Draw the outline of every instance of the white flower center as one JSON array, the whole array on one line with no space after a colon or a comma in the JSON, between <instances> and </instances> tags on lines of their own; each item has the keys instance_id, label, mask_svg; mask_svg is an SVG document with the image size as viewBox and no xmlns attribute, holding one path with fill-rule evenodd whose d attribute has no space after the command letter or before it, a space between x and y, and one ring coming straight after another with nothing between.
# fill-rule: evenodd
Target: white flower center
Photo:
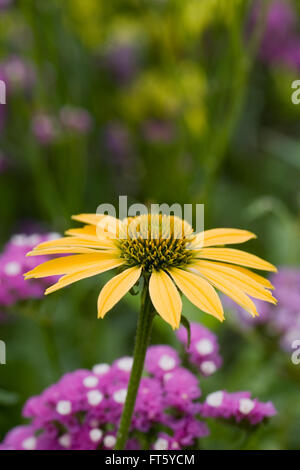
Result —
<instances>
[{"instance_id":1,"label":"white flower center","mask_svg":"<svg viewBox=\"0 0 300 470\"><path fill-rule=\"evenodd\" d=\"M121 389L114 392L113 397L113 398L116 402L120 404L124 404L126 399L127 393L127 389Z\"/></svg>"},{"instance_id":2,"label":"white flower center","mask_svg":"<svg viewBox=\"0 0 300 470\"><path fill-rule=\"evenodd\" d=\"M59 414L63 415L67 415L70 414L72 409L72 405L70 401L64 400L62 400L58 402L56 406L56 410Z\"/></svg>"},{"instance_id":3,"label":"white flower center","mask_svg":"<svg viewBox=\"0 0 300 470\"><path fill-rule=\"evenodd\" d=\"M99 381L97 377L93 376L88 376L83 379L83 385L88 388L92 388L96 386L97 385Z\"/></svg>"},{"instance_id":4,"label":"white flower center","mask_svg":"<svg viewBox=\"0 0 300 470\"><path fill-rule=\"evenodd\" d=\"M133 358L129 357L125 357L125 358L120 359L117 364L119 369L128 372L130 372L133 364Z\"/></svg>"},{"instance_id":5,"label":"white flower center","mask_svg":"<svg viewBox=\"0 0 300 470\"><path fill-rule=\"evenodd\" d=\"M213 361L205 361L201 364L200 368L203 373L207 375L210 375L216 372L217 368Z\"/></svg>"},{"instance_id":6,"label":"white flower center","mask_svg":"<svg viewBox=\"0 0 300 470\"><path fill-rule=\"evenodd\" d=\"M162 370L167 371L171 370L175 367L176 363L175 359L173 357L166 355L162 355L160 359L159 360L159 366Z\"/></svg>"},{"instance_id":7,"label":"white flower center","mask_svg":"<svg viewBox=\"0 0 300 470\"><path fill-rule=\"evenodd\" d=\"M93 373L97 375L102 375L106 373L110 368L111 367L107 364L103 363L104 364L98 364L93 367Z\"/></svg>"},{"instance_id":8,"label":"white flower center","mask_svg":"<svg viewBox=\"0 0 300 470\"><path fill-rule=\"evenodd\" d=\"M197 352L201 355L207 355L212 353L214 349L214 346L211 340L210 340L206 338L199 340L196 344L196 348Z\"/></svg>"},{"instance_id":9,"label":"white flower center","mask_svg":"<svg viewBox=\"0 0 300 470\"><path fill-rule=\"evenodd\" d=\"M4 270L5 274L9 276L13 276L18 275L21 271L21 264L15 261L10 261L12 262L8 262L4 267Z\"/></svg>"},{"instance_id":10,"label":"white flower center","mask_svg":"<svg viewBox=\"0 0 300 470\"><path fill-rule=\"evenodd\" d=\"M247 415L252 411L255 405L254 401L248 398L241 398L239 402L239 410L242 414Z\"/></svg>"},{"instance_id":11,"label":"white flower center","mask_svg":"<svg viewBox=\"0 0 300 470\"><path fill-rule=\"evenodd\" d=\"M206 397L206 403L211 406L214 407L218 407L222 404L224 395L223 391L217 391L210 394Z\"/></svg>"},{"instance_id":12,"label":"white flower center","mask_svg":"<svg viewBox=\"0 0 300 470\"><path fill-rule=\"evenodd\" d=\"M94 390L87 393L87 399L88 403L92 406L96 406L99 404L100 404L103 399L103 395L100 391L96 390Z\"/></svg>"},{"instance_id":13,"label":"white flower center","mask_svg":"<svg viewBox=\"0 0 300 470\"><path fill-rule=\"evenodd\" d=\"M93 442L99 442L101 439L103 435L103 431L99 429L91 429L89 433L90 440Z\"/></svg>"},{"instance_id":14,"label":"white flower center","mask_svg":"<svg viewBox=\"0 0 300 470\"><path fill-rule=\"evenodd\" d=\"M58 233L56 232L52 232L48 234L47 239L47 240L51 241L52 240L58 239L62 236Z\"/></svg>"},{"instance_id":15,"label":"white flower center","mask_svg":"<svg viewBox=\"0 0 300 470\"><path fill-rule=\"evenodd\" d=\"M15 245L20 246L24 246L26 244L27 240L27 236L23 234L17 234L13 236L11 240Z\"/></svg>"},{"instance_id":16,"label":"white flower center","mask_svg":"<svg viewBox=\"0 0 300 470\"><path fill-rule=\"evenodd\" d=\"M167 450L168 448L168 442L167 440L163 438L158 438L154 445L154 449L157 450Z\"/></svg>"},{"instance_id":17,"label":"white flower center","mask_svg":"<svg viewBox=\"0 0 300 470\"><path fill-rule=\"evenodd\" d=\"M22 443L22 445L23 449L28 450L35 450L37 441L35 437L33 436L25 439Z\"/></svg>"},{"instance_id":18,"label":"white flower center","mask_svg":"<svg viewBox=\"0 0 300 470\"><path fill-rule=\"evenodd\" d=\"M71 436L69 434L65 434L61 436L60 436L58 440L60 445L63 447L68 448L71 446Z\"/></svg>"},{"instance_id":19,"label":"white flower center","mask_svg":"<svg viewBox=\"0 0 300 470\"><path fill-rule=\"evenodd\" d=\"M40 236L36 234L33 234L28 236L28 243L32 244L33 245L37 244L40 240Z\"/></svg>"},{"instance_id":20,"label":"white flower center","mask_svg":"<svg viewBox=\"0 0 300 470\"><path fill-rule=\"evenodd\" d=\"M104 443L105 447L112 448L116 444L116 440L115 436L111 435L106 435L104 439Z\"/></svg>"}]
</instances>

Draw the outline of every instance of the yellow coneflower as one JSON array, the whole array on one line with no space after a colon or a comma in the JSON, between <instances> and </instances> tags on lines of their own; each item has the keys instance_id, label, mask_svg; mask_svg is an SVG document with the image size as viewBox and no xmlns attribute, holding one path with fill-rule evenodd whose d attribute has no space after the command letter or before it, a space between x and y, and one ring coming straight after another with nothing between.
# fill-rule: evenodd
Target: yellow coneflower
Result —
<instances>
[{"instance_id":1,"label":"yellow coneflower","mask_svg":"<svg viewBox=\"0 0 300 470\"><path fill-rule=\"evenodd\" d=\"M224 293L254 316L258 315L254 304L250 297L277 303L270 291L272 285L268 280L247 268L253 268L258 270L277 271L273 265L254 255L232 248L223 248L224 245L241 243L256 237L253 233L244 230L225 228L208 230L197 234L187 222L175 216L159 215L141 215L121 221L105 215L81 214L72 218L86 224L83 228L71 229L66 232L66 237L40 244L27 255L64 254L69 255L45 262L27 273L25 279L38 278L55 275L62 275L58 282L46 290L48 294L80 280L117 268L122 271L110 280L101 290L98 300L98 317L103 317L139 280L141 276L147 281L151 300L156 312L175 329L179 327L182 308L180 291L201 310L223 321L224 315L220 299L215 289Z\"/></svg>"}]
</instances>

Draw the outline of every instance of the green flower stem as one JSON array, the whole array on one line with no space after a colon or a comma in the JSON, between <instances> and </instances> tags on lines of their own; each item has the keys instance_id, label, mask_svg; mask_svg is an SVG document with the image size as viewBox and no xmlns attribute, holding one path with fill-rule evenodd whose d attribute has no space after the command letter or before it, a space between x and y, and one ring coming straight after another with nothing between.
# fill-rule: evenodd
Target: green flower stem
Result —
<instances>
[{"instance_id":1,"label":"green flower stem","mask_svg":"<svg viewBox=\"0 0 300 470\"><path fill-rule=\"evenodd\" d=\"M148 287L148 283L145 279L145 284L143 289L141 307L138 321L133 358L133 364L130 377L125 404L122 414L119 428L117 436L117 440L115 448L117 450L123 450L126 445L137 394L143 370L146 351L150 341L153 318L155 313L150 299Z\"/></svg>"}]
</instances>

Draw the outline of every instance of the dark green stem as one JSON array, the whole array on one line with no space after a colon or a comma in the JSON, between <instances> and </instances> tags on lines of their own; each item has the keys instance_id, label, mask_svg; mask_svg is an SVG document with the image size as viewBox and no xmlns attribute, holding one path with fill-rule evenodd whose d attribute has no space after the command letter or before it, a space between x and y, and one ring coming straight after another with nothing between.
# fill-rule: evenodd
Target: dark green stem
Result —
<instances>
[{"instance_id":1,"label":"dark green stem","mask_svg":"<svg viewBox=\"0 0 300 470\"><path fill-rule=\"evenodd\" d=\"M146 351L150 341L151 331L154 313L148 290L148 283L145 281L142 298L141 308L138 321L133 358L133 364L130 377L125 404L122 414L119 428L117 436L117 440L115 448L117 450L123 450L126 445L137 394L143 370Z\"/></svg>"}]
</instances>

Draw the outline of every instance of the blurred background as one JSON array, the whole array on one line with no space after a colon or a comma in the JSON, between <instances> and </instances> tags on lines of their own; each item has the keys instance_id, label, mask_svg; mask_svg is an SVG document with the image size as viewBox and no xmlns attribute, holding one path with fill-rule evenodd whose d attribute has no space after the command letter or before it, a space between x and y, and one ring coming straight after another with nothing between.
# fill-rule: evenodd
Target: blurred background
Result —
<instances>
[{"instance_id":1,"label":"blurred background","mask_svg":"<svg viewBox=\"0 0 300 470\"><path fill-rule=\"evenodd\" d=\"M247 443L249 449L300 449L300 367L291 362L291 338L300 339L300 214L300 106L292 103L292 82L300 78L300 5L297 1L195 0L46 0L0 0L0 79L6 83L6 105L0 105L0 248L0 338L7 344L7 365L0 365L0 441L10 428L20 423L21 408L28 397L40 392L67 371L115 359L131 352L139 298L128 295L103 322L96 319L96 294L106 279L105 275L85 281L42 299L43 286L24 287L21 275L26 270L24 253L42 237L52 237L68 228L71 214L96 211L98 205L105 202L117 204L119 195L127 195L129 203L205 203L205 227L235 227L248 229L258 234L258 240L249 242L247 249L282 267L277 278L279 304L256 325L228 305L227 321L221 325L199 312L186 300L184 315L210 327L219 335L224 362L222 369L204 383L204 391L226 387L229 391L249 389L259 398L273 400L279 414ZM235 449L240 434L228 425L212 423L210 437L203 439L203 448ZM153 335L153 343L177 344L174 334L167 325L157 320Z\"/></svg>"}]
</instances>

